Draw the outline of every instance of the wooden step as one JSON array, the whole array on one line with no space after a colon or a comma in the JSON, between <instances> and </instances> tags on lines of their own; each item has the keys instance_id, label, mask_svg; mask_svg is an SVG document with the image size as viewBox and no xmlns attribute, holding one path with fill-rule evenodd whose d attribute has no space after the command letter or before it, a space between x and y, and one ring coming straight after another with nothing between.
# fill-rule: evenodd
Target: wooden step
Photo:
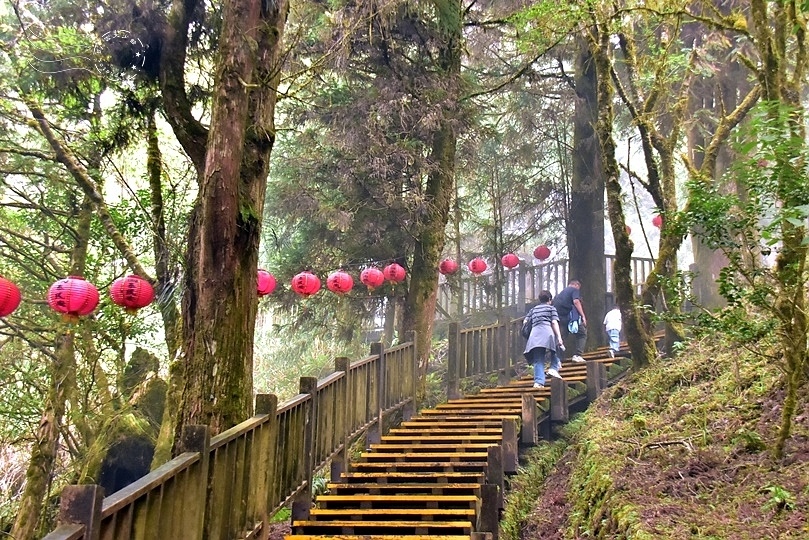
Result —
<instances>
[{"instance_id":1,"label":"wooden step","mask_svg":"<svg viewBox=\"0 0 809 540\"><path fill-rule=\"evenodd\" d=\"M285 540L470 540L470 535L405 535L401 534L389 535L338 535L316 535L294 534L285 536Z\"/></svg>"},{"instance_id":2,"label":"wooden step","mask_svg":"<svg viewBox=\"0 0 809 540\"><path fill-rule=\"evenodd\" d=\"M452 452L475 451L486 451L489 447L499 444L495 442L487 443L445 443L425 444L417 442L403 442L401 443L383 443L370 445L370 450L376 452Z\"/></svg>"},{"instance_id":3,"label":"wooden step","mask_svg":"<svg viewBox=\"0 0 809 540\"><path fill-rule=\"evenodd\" d=\"M362 462L372 462L387 461L392 463L407 462L427 462L432 461L451 462L484 461L487 459L488 453L484 452L409 452L405 453L395 452L363 452L360 456Z\"/></svg>"},{"instance_id":4,"label":"wooden step","mask_svg":"<svg viewBox=\"0 0 809 540\"><path fill-rule=\"evenodd\" d=\"M485 480L485 475L477 471L451 471L435 472L401 471L392 472L376 471L370 471L362 472L353 471L342 473L340 478L342 483L358 483L374 482L381 485L388 484L419 483L433 483L439 486L452 483L482 484Z\"/></svg>"},{"instance_id":5,"label":"wooden step","mask_svg":"<svg viewBox=\"0 0 809 540\"><path fill-rule=\"evenodd\" d=\"M361 508L329 509L310 509L309 521L325 521L330 520L357 521L361 520L372 521L388 520L395 521L409 520L414 521L448 521L463 520L476 521L476 508L380 508L368 509Z\"/></svg>"},{"instance_id":6,"label":"wooden step","mask_svg":"<svg viewBox=\"0 0 809 540\"><path fill-rule=\"evenodd\" d=\"M309 520L297 520L292 522L292 534L333 534L380 535L395 535L399 538L403 538L407 535L466 535L467 539L473 531L472 522L468 520L448 521L386 521L363 521L337 520L325 522Z\"/></svg>"},{"instance_id":7,"label":"wooden step","mask_svg":"<svg viewBox=\"0 0 809 540\"><path fill-rule=\"evenodd\" d=\"M485 443L500 444L502 441L502 435L468 435L460 433L456 434L450 433L443 435L438 433L427 435L414 435L381 436L381 443L385 444L390 443L397 444L395 443L417 442L423 444L433 444L437 443L450 444L455 443L459 444L470 443Z\"/></svg>"},{"instance_id":8,"label":"wooden step","mask_svg":"<svg viewBox=\"0 0 809 540\"><path fill-rule=\"evenodd\" d=\"M430 417L417 416L400 424L400 428L416 428L421 429L433 427L453 427L451 428L470 426L480 429L502 429L502 421L498 419L487 418L479 420L469 420L464 418L460 418L448 425L444 422L436 422L435 419Z\"/></svg>"},{"instance_id":9,"label":"wooden step","mask_svg":"<svg viewBox=\"0 0 809 540\"><path fill-rule=\"evenodd\" d=\"M466 425L478 422L495 421L500 422L504 419L512 419L518 422L521 420L521 414L504 415L500 414L495 417L490 415L482 414L478 412L478 413L467 415L452 416L450 415L445 418L436 418L433 413L422 417L433 423L442 423L454 426L460 424ZM435 411L432 409L428 409L423 412L430 411Z\"/></svg>"},{"instance_id":10,"label":"wooden step","mask_svg":"<svg viewBox=\"0 0 809 540\"><path fill-rule=\"evenodd\" d=\"M516 416L521 414L521 407L503 407L505 408L493 410L495 409L462 408L452 409L437 409L422 411L422 414L428 414L432 416L469 415L467 416L479 415L483 412L489 413L489 415L501 417L506 416Z\"/></svg>"},{"instance_id":11,"label":"wooden step","mask_svg":"<svg viewBox=\"0 0 809 540\"><path fill-rule=\"evenodd\" d=\"M430 472L434 473L449 472L463 472L486 471L488 466L487 462L483 461L456 462L436 461L428 461L426 462L360 462L352 464L352 470L359 472Z\"/></svg>"},{"instance_id":12,"label":"wooden step","mask_svg":"<svg viewBox=\"0 0 809 540\"><path fill-rule=\"evenodd\" d=\"M418 509L431 508L435 509L468 508L474 509L480 504L480 499L472 495L435 495L419 494L413 495L391 494L380 495L364 494L357 494L353 495L319 495L316 500L318 509L379 509L383 508L402 509Z\"/></svg>"},{"instance_id":13,"label":"wooden step","mask_svg":"<svg viewBox=\"0 0 809 540\"><path fill-rule=\"evenodd\" d=\"M443 435L448 434L490 435L495 437L503 434L502 428L476 428L472 425L464 426L459 426L449 425L445 422L439 422L435 425L422 427L409 426L405 428L396 428L389 430L388 435L409 435L414 433L425 434L439 434Z\"/></svg>"},{"instance_id":14,"label":"wooden step","mask_svg":"<svg viewBox=\"0 0 809 540\"><path fill-rule=\"evenodd\" d=\"M376 495L393 494L418 494L441 495L473 495L480 498L481 490L480 484L475 482L461 483L416 482L408 483L387 483L357 482L353 483L334 482L326 484L330 494L339 495L364 494Z\"/></svg>"}]
</instances>

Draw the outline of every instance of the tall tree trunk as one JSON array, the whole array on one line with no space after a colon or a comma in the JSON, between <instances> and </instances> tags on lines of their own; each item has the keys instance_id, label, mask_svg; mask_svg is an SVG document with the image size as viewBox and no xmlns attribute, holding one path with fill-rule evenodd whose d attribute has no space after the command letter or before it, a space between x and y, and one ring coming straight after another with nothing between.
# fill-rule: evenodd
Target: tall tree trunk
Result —
<instances>
[{"instance_id":1,"label":"tall tree trunk","mask_svg":"<svg viewBox=\"0 0 809 540\"><path fill-rule=\"evenodd\" d=\"M631 259L634 247L626 229L622 204L623 195L619 177L619 169L615 154L615 144L612 133L614 120L613 103L614 90L611 75L611 63L610 52L612 48L609 31L593 26L589 38L598 78L598 119L596 130L600 144L601 160L606 180L607 206L613 235L616 247L616 258L614 268L615 291L620 308L627 341L632 355L634 368L638 369L648 364L656 353L653 335L647 330L638 308L631 279Z\"/></svg>"},{"instance_id":2,"label":"tall tree trunk","mask_svg":"<svg viewBox=\"0 0 809 540\"><path fill-rule=\"evenodd\" d=\"M454 126L455 106L444 110L444 117L433 135L430 158L433 168L428 176L425 194L427 209L415 244L410 284L407 295L403 324L405 331L414 330L417 334L417 348L420 386L424 385L429 358L438 288L438 268L445 241L445 231L449 218L449 211L455 184L455 161L457 137ZM448 95L445 102L457 103L460 87L462 11L460 0L434 0L444 39L441 48L439 62Z\"/></svg>"},{"instance_id":3,"label":"tall tree trunk","mask_svg":"<svg viewBox=\"0 0 809 540\"><path fill-rule=\"evenodd\" d=\"M30 540L38 537L37 528L41 520L44 501L49 494L48 490L52 480L59 447L59 443L67 401L74 389L76 364L75 357L73 323L62 323L59 327L50 368L50 382L35 440L32 448L26 475L26 484L20 500L19 509L11 533L11 538L18 540ZM76 229L76 242L71 253L70 275L80 276L84 274L92 215L93 206L89 198L85 197L78 218Z\"/></svg>"},{"instance_id":4,"label":"tall tree trunk","mask_svg":"<svg viewBox=\"0 0 809 540\"><path fill-rule=\"evenodd\" d=\"M183 349L176 389L180 395L174 432L176 441L185 425L206 424L217 434L250 416L252 408L253 337L256 311L256 277L260 227L270 155L275 136L273 119L279 74L280 44L288 8L287 1L237 0L225 3L219 44L211 122L198 201L189 233L187 260L188 277L183 305Z\"/></svg>"},{"instance_id":5,"label":"tall tree trunk","mask_svg":"<svg viewBox=\"0 0 809 540\"><path fill-rule=\"evenodd\" d=\"M605 184L599 148L599 140L594 128L598 120L597 86L598 82L595 65L586 40L581 37L577 40L579 50L576 59L575 84L576 92L572 165L572 181L568 228L569 271L571 277L581 279L584 308L588 319L588 347L606 344L606 337L600 329L601 320L607 310L606 302L604 222L604 196Z\"/></svg>"}]
</instances>

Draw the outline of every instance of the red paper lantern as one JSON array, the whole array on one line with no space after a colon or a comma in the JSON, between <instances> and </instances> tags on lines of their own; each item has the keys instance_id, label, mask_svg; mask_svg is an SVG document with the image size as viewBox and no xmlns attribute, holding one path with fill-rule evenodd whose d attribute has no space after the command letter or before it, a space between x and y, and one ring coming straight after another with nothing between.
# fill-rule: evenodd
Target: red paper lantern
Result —
<instances>
[{"instance_id":1,"label":"red paper lantern","mask_svg":"<svg viewBox=\"0 0 809 540\"><path fill-rule=\"evenodd\" d=\"M363 270L360 275L360 281L372 290L380 286L384 283L385 277L382 271L375 267L370 267Z\"/></svg>"},{"instance_id":2,"label":"red paper lantern","mask_svg":"<svg viewBox=\"0 0 809 540\"><path fill-rule=\"evenodd\" d=\"M53 283L48 291L47 300L50 307L70 319L80 316L87 315L95 309L99 300L99 294L96 287L79 276L71 276Z\"/></svg>"},{"instance_id":3,"label":"red paper lantern","mask_svg":"<svg viewBox=\"0 0 809 540\"><path fill-rule=\"evenodd\" d=\"M271 273L260 268L257 272L257 292L258 296L265 296L271 294L275 289L277 284L276 279Z\"/></svg>"},{"instance_id":4,"label":"red paper lantern","mask_svg":"<svg viewBox=\"0 0 809 540\"><path fill-rule=\"evenodd\" d=\"M321 283L318 277L309 271L304 271L294 276L291 284L292 290L296 293L304 297L308 297L320 291Z\"/></svg>"},{"instance_id":5,"label":"red paper lantern","mask_svg":"<svg viewBox=\"0 0 809 540\"><path fill-rule=\"evenodd\" d=\"M0 277L0 317L4 317L10 315L19 305L21 301L21 293L18 287L12 282L4 278Z\"/></svg>"},{"instance_id":6,"label":"red paper lantern","mask_svg":"<svg viewBox=\"0 0 809 540\"><path fill-rule=\"evenodd\" d=\"M111 298L114 303L125 308L127 312L132 313L150 304L154 298L155 294L152 285L145 279L136 275L131 275L114 280L111 286L109 293Z\"/></svg>"},{"instance_id":7,"label":"red paper lantern","mask_svg":"<svg viewBox=\"0 0 809 540\"><path fill-rule=\"evenodd\" d=\"M453 274L457 271L459 267L458 263L454 260L450 258L445 258L447 259L442 260L439 266L439 272L445 275Z\"/></svg>"},{"instance_id":8,"label":"red paper lantern","mask_svg":"<svg viewBox=\"0 0 809 540\"><path fill-rule=\"evenodd\" d=\"M543 261L549 258L551 253L549 248L544 244L535 248L533 252L534 257L539 260Z\"/></svg>"},{"instance_id":9,"label":"red paper lantern","mask_svg":"<svg viewBox=\"0 0 809 540\"><path fill-rule=\"evenodd\" d=\"M383 275L385 279L394 283L399 283L405 279L406 273L403 267L396 263L392 263L383 268Z\"/></svg>"},{"instance_id":10,"label":"red paper lantern","mask_svg":"<svg viewBox=\"0 0 809 540\"><path fill-rule=\"evenodd\" d=\"M473 274L478 275L484 272L487 268L487 263L482 258L478 257L471 260L468 264L468 268Z\"/></svg>"},{"instance_id":11,"label":"red paper lantern","mask_svg":"<svg viewBox=\"0 0 809 540\"><path fill-rule=\"evenodd\" d=\"M631 235L631 230L630 226L626 225L625 227L626 233L627 235Z\"/></svg>"},{"instance_id":12,"label":"red paper lantern","mask_svg":"<svg viewBox=\"0 0 809 540\"><path fill-rule=\"evenodd\" d=\"M501 258L502 265L506 268L513 268L519 265L520 261L516 255L512 253L508 253Z\"/></svg>"},{"instance_id":13,"label":"red paper lantern","mask_svg":"<svg viewBox=\"0 0 809 540\"><path fill-rule=\"evenodd\" d=\"M656 215L652 218L652 224L657 228L661 228L663 223L663 218L660 214Z\"/></svg>"},{"instance_id":14,"label":"red paper lantern","mask_svg":"<svg viewBox=\"0 0 809 540\"><path fill-rule=\"evenodd\" d=\"M353 278L347 273L343 271L336 271L327 277L327 288L333 292L340 294L348 293L353 287Z\"/></svg>"}]
</instances>

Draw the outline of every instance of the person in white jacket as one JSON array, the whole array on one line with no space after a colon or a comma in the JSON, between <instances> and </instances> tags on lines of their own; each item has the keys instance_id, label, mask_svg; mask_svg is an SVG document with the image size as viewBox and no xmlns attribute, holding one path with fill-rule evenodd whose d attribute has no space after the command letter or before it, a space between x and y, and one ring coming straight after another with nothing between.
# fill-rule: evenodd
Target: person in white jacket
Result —
<instances>
[{"instance_id":1,"label":"person in white jacket","mask_svg":"<svg viewBox=\"0 0 809 540\"><path fill-rule=\"evenodd\" d=\"M609 353L611 357L614 357L614 353L620 350L620 334L622 327L622 316L619 308L616 304L611 310L606 313L603 323L605 331L609 338Z\"/></svg>"}]
</instances>

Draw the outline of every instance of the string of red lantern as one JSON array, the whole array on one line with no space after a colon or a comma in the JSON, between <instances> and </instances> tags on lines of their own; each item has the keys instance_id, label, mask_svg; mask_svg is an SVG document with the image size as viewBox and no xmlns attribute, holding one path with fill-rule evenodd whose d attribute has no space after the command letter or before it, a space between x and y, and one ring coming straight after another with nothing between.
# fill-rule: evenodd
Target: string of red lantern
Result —
<instances>
[{"instance_id":1,"label":"string of red lantern","mask_svg":"<svg viewBox=\"0 0 809 540\"><path fill-rule=\"evenodd\" d=\"M459 267L458 263L454 259L446 258L439 263L439 272L445 275L450 275L456 273Z\"/></svg>"},{"instance_id":2,"label":"string of red lantern","mask_svg":"<svg viewBox=\"0 0 809 540\"><path fill-rule=\"evenodd\" d=\"M347 273L341 270L332 273L327 279L327 288L337 294L344 294L350 291L353 287L353 278Z\"/></svg>"},{"instance_id":3,"label":"string of red lantern","mask_svg":"<svg viewBox=\"0 0 809 540\"><path fill-rule=\"evenodd\" d=\"M269 272L263 269L259 269L257 272L257 293L259 297L271 294L275 289L277 285L276 278Z\"/></svg>"},{"instance_id":4,"label":"string of red lantern","mask_svg":"<svg viewBox=\"0 0 809 540\"><path fill-rule=\"evenodd\" d=\"M477 276L482 273L486 270L488 266L484 259L480 257L476 257L469 262L467 266L471 272Z\"/></svg>"},{"instance_id":5,"label":"string of red lantern","mask_svg":"<svg viewBox=\"0 0 809 540\"><path fill-rule=\"evenodd\" d=\"M501 262L504 267L510 269L515 267L519 265L520 261L517 255L513 253L508 253L501 258Z\"/></svg>"},{"instance_id":6,"label":"string of red lantern","mask_svg":"<svg viewBox=\"0 0 809 540\"><path fill-rule=\"evenodd\" d=\"M536 259L543 261L549 258L551 253L549 248L544 244L542 244L534 249L533 254Z\"/></svg>"},{"instance_id":7,"label":"string of red lantern","mask_svg":"<svg viewBox=\"0 0 809 540\"><path fill-rule=\"evenodd\" d=\"M134 313L138 310L150 304L154 298L154 290L151 284L145 279L136 275L130 275L115 280L111 285L109 293L112 300L115 304L124 307L128 313Z\"/></svg>"},{"instance_id":8,"label":"string of red lantern","mask_svg":"<svg viewBox=\"0 0 809 540\"><path fill-rule=\"evenodd\" d=\"M363 270L360 275L360 281L368 287L369 291L381 286L385 280L384 273L377 268L372 266Z\"/></svg>"},{"instance_id":9,"label":"string of red lantern","mask_svg":"<svg viewBox=\"0 0 809 540\"><path fill-rule=\"evenodd\" d=\"M62 314L66 320L73 321L79 316L89 315L97 306L99 301L99 294L97 288L80 276L70 276L52 284L48 290L47 301L50 307L55 311Z\"/></svg>"},{"instance_id":10,"label":"string of red lantern","mask_svg":"<svg viewBox=\"0 0 809 540\"><path fill-rule=\"evenodd\" d=\"M17 309L21 301L21 293L18 287L12 282L4 278L0 277L0 317L4 317L9 315Z\"/></svg>"}]
</instances>

